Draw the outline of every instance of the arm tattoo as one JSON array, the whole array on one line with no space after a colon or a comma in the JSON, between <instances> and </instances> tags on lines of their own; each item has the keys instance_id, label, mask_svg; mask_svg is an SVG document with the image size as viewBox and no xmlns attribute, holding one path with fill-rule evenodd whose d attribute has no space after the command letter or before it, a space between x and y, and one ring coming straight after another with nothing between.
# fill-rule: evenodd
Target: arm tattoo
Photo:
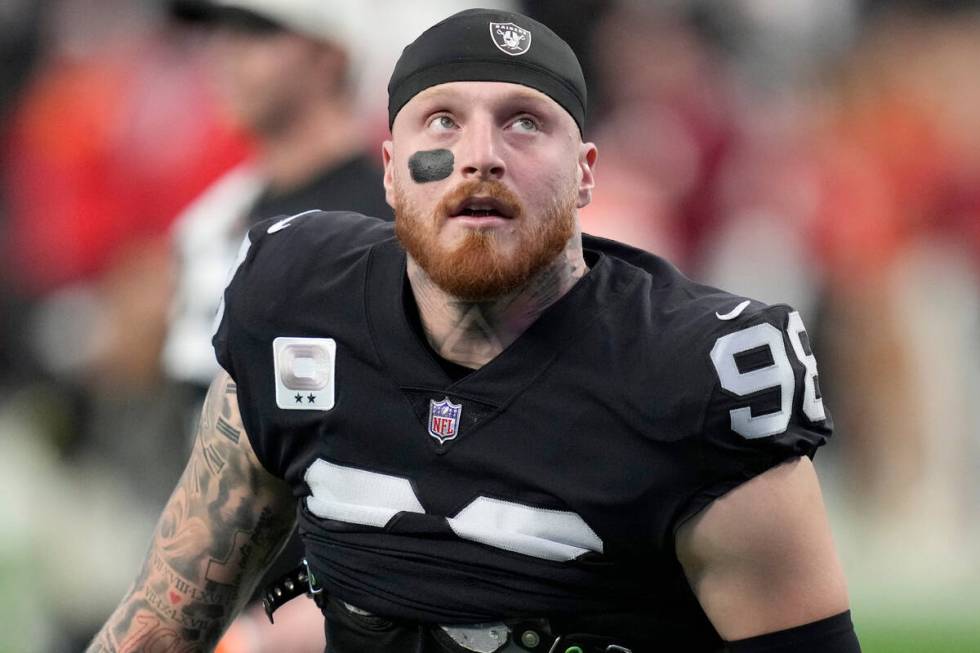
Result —
<instances>
[{"instance_id":1,"label":"arm tattoo","mask_svg":"<svg viewBox=\"0 0 980 653\"><path fill-rule=\"evenodd\" d=\"M89 648L89 653L133 653L146 652L187 653L210 649L251 594L260 574L276 555L292 529L295 517L292 497L284 483L268 474L260 465L245 435L238 410L235 386L225 374L212 385L201 416L195 446L189 462L158 523L144 566L124 599Z\"/></svg>"}]
</instances>

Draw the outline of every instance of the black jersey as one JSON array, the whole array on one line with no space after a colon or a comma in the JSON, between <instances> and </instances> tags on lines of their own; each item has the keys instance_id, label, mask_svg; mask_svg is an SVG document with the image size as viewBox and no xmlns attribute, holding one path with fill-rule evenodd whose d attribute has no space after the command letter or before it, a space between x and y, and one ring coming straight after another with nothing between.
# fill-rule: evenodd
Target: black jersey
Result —
<instances>
[{"instance_id":1,"label":"black jersey","mask_svg":"<svg viewBox=\"0 0 980 653\"><path fill-rule=\"evenodd\" d=\"M355 214L314 212L260 224L251 230L226 296L214 342L219 361L236 381L245 429L263 466L289 483L299 501L299 528L316 575L331 595L376 614L433 623L485 623L513 617L547 617L578 632L612 632L643 648L673 644L686 651L712 651L720 642L686 582L674 550L674 533L686 520L726 491L791 457L810 455L830 436L831 425L820 398L816 366L800 316L786 306L768 306L692 282L661 258L605 239L583 237L589 272L492 362L454 381L406 316L406 259L390 224Z\"/></svg>"}]
</instances>

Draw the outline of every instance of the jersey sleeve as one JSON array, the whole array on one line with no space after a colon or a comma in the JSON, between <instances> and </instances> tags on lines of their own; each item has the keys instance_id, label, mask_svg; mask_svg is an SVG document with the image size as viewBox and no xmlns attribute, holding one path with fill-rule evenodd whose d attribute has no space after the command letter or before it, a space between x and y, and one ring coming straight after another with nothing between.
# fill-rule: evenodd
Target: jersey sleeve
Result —
<instances>
[{"instance_id":1,"label":"jersey sleeve","mask_svg":"<svg viewBox=\"0 0 980 653\"><path fill-rule=\"evenodd\" d=\"M256 255L262 246L262 239L269 224L265 221L258 224L245 235L239 249L235 262L229 272L229 279L221 298L214 321L212 343L217 361L235 382L239 408L246 435L261 464L269 471L273 471L263 446L263 440L251 396L253 383L249 376L250 368L248 358L255 355L254 339L249 332L251 295L256 293Z\"/></svg>"},{"instance_id":2,"label":"jersey sleeve","mask_svg":"<svg viewBox=\"0 0 980 653\"><path fill-rule=\"evenodd\" d=\"M238 251L237 257L229 272L229 277L219 302L213 325L212 345L219 365L237 382L237 378L231 353L231 339L235 329L234 317L228 314L227 306L229 293L233 294L232 304L240 292L239 287L243 282L238 279L240 271L252 248L252 233L248 232L244 237Z\"/></svg>"},{"instance_id":3,"label":"jersey sleeve","mask_svg":"<svg viewBox=\"0 0 980 653\"><path fill-rule=\"evenodd\" d=\"M709 386L700 428L695 440L696 481L677 515L674 530L714 500L740 484L791 458L814 455L832 434L832 420L820 393L818 367L800 314L784 304L748 310L736 319L728 320L712 315L711 327L698 344Z\"/></svg>"},{"instance_id":4,"label":"jersey sleeve","mask_svg":"<svg viewBox=\"0 0 980 653\"><path fill-rule=\"evenodd\" d=\"M274 342L277 337L317 336L311 323L313 312L329 302L338 292L329 290L333 284L342 284L372 245L391 236L390 223L348 212L309 211L291 216L279 216L258 223L249 230L241 246L216 316L212 343L217 361L236 383L240 413L252 447L263 466L275 476L283 477L289 457L288 427L301 417L297 414L284 417L276 400L278 378L274 358Z\"/></svg>"}]
</instances>

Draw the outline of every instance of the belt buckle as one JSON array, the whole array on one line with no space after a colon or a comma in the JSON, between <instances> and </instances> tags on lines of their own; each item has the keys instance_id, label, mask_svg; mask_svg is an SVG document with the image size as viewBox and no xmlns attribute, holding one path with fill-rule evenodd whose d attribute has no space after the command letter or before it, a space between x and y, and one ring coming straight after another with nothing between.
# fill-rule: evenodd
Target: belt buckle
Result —
<instances>
[{"instance_id":1,"label":"belt buckle","mask_svg":"<svg viewBox=\"0 0 980 653\"><path fill-rule=\"evenodd\" d=\"M312 571L311 570L307 559L303 558L301 563L305 573L299 576L300 581L306 580L308 587L308 594L313 597L321 593L324 589L318 583Z\"/></svg>"},{"instance_id":2,"label":"belt buckle","mask_svg":"<svg viewBox=\"0 0 980 653\"><path fill-rule=\"evenodd\" d=\"M440 625L439 628L458 645L467 651L471 651L475 653L495 653L507 645L511 629L504 623L489 623L487 624L457 625Z\"/></svg>"}]
</instances>

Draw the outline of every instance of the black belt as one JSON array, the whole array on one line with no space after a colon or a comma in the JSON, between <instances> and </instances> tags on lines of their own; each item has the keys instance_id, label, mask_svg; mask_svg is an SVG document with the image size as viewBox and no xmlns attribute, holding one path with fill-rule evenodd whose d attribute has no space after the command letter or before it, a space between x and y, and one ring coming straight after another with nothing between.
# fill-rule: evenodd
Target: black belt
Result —
<instances>
[{"instance_id":1,"label":"black belt","mask_svg":"<svg viewBox=\"0 0 980 653\"><path fill-rule=\"evenodd\" d=\"M579 633L560 635L553 633L547 619L529 619L525 620L511 620L490 624L436 626L430 630L436 638L463 651L470 651L478 653L631 653L631 649L614 638L598 635ZM263 605L270 620L274 624L273 613L285 603L303 594L313 598L319 607L324 608L325 594L309 567L308 561L304 559L301 565L279 578L264 590ZM348 609L356 611L355 607L347 605Z\"/></svg>"},{"instance_id":2,"label":"black belt","mask_svg":"<svg viewBox=\"0 0 980 653\"><path fill-rule=\"evenodd\" d=\"M266 613L271 623L274 623L273 613L285 603L301 595L305 594L316 601L322 609L323 589L317 582L315 577L309 567L307 560L303 559L301 565L282 576L273 583L266 587L262 601Z\"/></svg>"}]
</instances>

